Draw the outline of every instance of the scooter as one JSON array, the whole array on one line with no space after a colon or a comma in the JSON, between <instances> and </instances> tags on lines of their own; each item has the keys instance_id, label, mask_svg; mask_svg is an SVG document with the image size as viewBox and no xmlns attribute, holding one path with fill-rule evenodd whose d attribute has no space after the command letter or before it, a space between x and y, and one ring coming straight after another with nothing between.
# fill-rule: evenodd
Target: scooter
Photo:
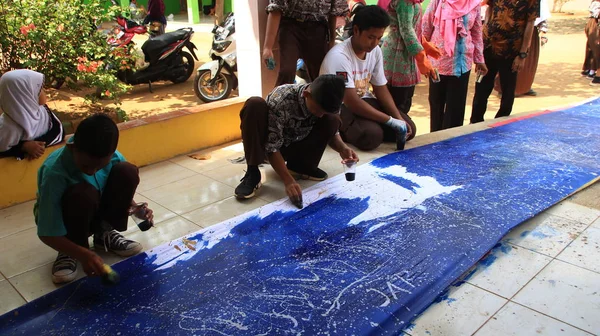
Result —
<instances>
[{"instance_id":1,"label":"scooter","mask_svg":"<svg viewBox=\"0 0 600 336\"><path fill-rule=\"evenodd\" d=\"M204 102L212 102L228 98L232 91L238 87L236 42L235 35L235 21L233 13L230 13L221 25L215 25L212 32L214 34L212 46L208 56L213 60L202 65L197 71L194 83L194 89L197 96ZM308 76L305 71L303 62L300 58L297 62L297 68L296 83L304 83L308 82Z\"/></svg>"},{"instance_id":2,"label":"scooter","mask_svg":"<svg viewBox=\"0 0 600 336\"><path fill-rule=\"evenodd\" d=\"M235 21L233 13L229 13L220 25L215 25L212 31L213 35L212 47L209 52L209 56L212 60L202 65L197 71L194 82L194 90L199 99L206 103L221 100L229 97L231 91L237 88L238 84L238 79L236 75L237 69L237 58L235 32Z\"/></svg>"},{"instance_id":3,"label":"scooter","mask_svg":"<svg viewBox=\"0 0 600 336\"><path fill-rule=\"evenodd\" d=\"M117 72L117 78L123 82L132 85L148 83L150 92L152 92L151 82L167 80L177 83L185 82L193 73L195 64L194 59L198 60L194 50L196 47L190 40L194 32L192 28L183 28L172 32L166 33L147 40L141 47L147 66L134 70L121 70ZM116 36L108 39L108 43L115 48L123 47L133 43L133 37L137 34L144 34L148 32L148 28L133 21L120 17L116 19L121 31ZM186 46L190 53L182 50Z\"/></svg>"}]
</instances>

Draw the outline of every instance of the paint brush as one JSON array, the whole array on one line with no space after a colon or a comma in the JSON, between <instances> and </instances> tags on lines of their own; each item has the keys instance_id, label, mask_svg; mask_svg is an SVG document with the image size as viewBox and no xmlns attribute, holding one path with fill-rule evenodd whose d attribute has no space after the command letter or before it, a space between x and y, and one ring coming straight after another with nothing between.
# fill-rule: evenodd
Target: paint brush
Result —
<instances>
[{"instance_id":1,"label":"paint brush","mask_svg":"<svg viewBox=\"0 0 600 336\"><path fill-rule=\"evenodd\" d=\"M301 195L300 197L292 199L292 204L296 206L297 208L302 209L303 209L303 201Z\"/></svg>"},{"instance_id":2,"label":"paint brush","mask_svg":"<svg viewBox=\"0 0 600 336\"><path fill-rule=\"evenodd\" d=\"M112 269L109 265L105 264L103 266L104 270L104 274L102 276L102 283L105 285L115 285L119 283L120 279L120 277L118 273Z\"/></svg>"}]
</instances>

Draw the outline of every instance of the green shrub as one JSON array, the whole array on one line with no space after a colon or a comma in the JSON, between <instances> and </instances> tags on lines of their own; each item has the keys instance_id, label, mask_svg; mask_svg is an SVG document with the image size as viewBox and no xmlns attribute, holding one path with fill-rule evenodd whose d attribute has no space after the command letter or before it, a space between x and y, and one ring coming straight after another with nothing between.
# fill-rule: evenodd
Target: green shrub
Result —
<instances>
[{"instance_id":1,"label":"green shrub","mask_svg":"<svg viewBox=\"0 0 600 336\"><path fill-rule=\"evenodd\" d=\"M96 1L86 4L81 0L1 0L0 5L0 73L15 69L26 68L45 74L47 86L59 86L63 83L74 89L82 87L95 88L101 95L118 102L120 96L128 90L129 86L118 81L115 74L119 68L131 68L135 62L128 56L128 50L114 50L107 44L105 34L97 29L101 23L113 21L115 16L122 8L116 7L105 8ZM96 94L90 94L87 98L95 100ZM117 65L112 67L106 67L107 63Z\"/></svg>"}]
</instances>

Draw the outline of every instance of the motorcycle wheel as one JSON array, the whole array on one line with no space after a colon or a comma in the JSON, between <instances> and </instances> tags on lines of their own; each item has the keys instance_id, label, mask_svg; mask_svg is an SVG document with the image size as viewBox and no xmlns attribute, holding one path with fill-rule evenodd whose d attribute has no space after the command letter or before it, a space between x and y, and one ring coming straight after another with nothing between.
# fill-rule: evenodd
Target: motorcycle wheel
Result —
<instances>
[{"instance_id":1,"label":"motorcycle wheel","mask_svg":"<svg viewBox=\"0 0 600 336\"><path fill-rule=\"evenodd\" d=\"M221 72L218 74L214 85L210 85L211 74L210 70L201 70L196 75L194 83L194 90L199 99L207 103L216 101L228 98L232 90L233 84L233 78L229 75L225 74Z\"/></svg>"},{"instance_id":2,"label":"motorcycle wheel","mask_svg":"<svg viewBox=\"0 0 600 336\"><path fill-rule=\"evenodd\" d=\"M416 135L417 130L416 125L413 121L408 115L401 111L399 111L402 118L407 124L409 131L408 129L409 134L407 138L407 141L409 141L413 139Z\"/></svg>"},{"instance_id":3,"label":"motorcycle wheel","mask_svg":"<svg viewBox=\"0 0 600 336\"><path fill-rule=\"evenodd\" d=\"M171 79L172 82L177 84L178 83L182 83L186 81L190 78L194 71L194 66L195 64L192 55L186 52L182 51L180 54L182 64L185 70L185 73L180 76Z\"/></svg>"}]
</instances>

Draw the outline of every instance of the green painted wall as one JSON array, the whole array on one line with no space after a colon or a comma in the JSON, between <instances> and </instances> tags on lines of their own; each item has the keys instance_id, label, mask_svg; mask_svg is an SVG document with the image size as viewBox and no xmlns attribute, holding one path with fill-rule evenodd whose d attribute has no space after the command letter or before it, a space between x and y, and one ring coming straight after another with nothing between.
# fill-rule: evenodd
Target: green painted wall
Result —
<instances>
[{"instance_id":1,"label":"green painted wall","mask_svg":"<svg viewBox=\"0 0 600 336\"><path fill-rule=\"evenodd\" d=\"M226 14L233 11L233 0L225 0L224 5L224 13ZM206 5L210 5L212 2L212 0L201 0L203 6ZM201 9L202 11L202 8Z\"/></svg>"},{"instance_id":2,"label":"green painted wall","mask_svg":"<svg viewBox=\"0 0 600 336\"><path fill-rule=\"evenodd\" d=\"M165 6L165 16L167 16L170 14L179 14L180 10L180 4L179 0L164 0ZM138 5L143 5L146 9L147 7L148 0L137 0Z\"/></svg>"},{"instance_id":3,"label":"green painted wall","mask_svg":"<svg viewBox=\"0 0 600 336\"><path fill-rule=\"evenodd\" d=\"M369 5L375 5L377 4L377 0L366 0L366 3ZM426 9L430 1L431 0L424 0L422 5L423 9Z\"/></svg>"}]
</instances>

